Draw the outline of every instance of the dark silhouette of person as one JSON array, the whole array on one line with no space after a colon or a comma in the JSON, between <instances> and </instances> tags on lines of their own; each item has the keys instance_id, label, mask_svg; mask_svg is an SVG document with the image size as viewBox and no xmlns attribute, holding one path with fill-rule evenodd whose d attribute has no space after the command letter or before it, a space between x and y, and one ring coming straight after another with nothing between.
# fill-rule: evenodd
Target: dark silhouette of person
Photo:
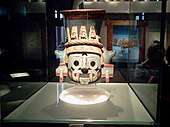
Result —
<instances>
[{"instance_id":1,"label":"dark silhouette of person","mask_svg":"<svg viewBox=\"0 0 170 127\"><path fill-rule=\"evenodd\" d=\"M140 64L137 64L135 70L135 77L137 82L154 83L158 83L160 75L159 70L160 72L160 64L162 64L162 66L165 66L164 54L165 50L164 48L162 52L161 49L160 42L156 40L149 46L147 53L147 57L148 57L145 61ZM161 53L163 53L163 57L162 58Z\"/></svg>"}]
</instances>

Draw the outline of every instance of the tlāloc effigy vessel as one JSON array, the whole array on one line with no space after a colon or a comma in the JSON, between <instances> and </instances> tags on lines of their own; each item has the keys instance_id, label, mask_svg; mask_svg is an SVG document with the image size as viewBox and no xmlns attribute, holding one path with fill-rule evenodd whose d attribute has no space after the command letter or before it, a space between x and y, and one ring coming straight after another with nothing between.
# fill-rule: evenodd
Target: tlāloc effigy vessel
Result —
<instances>
[{"instance_id":1,"label":"tl\u0101loc effigy vessel","mask_svg":"<svg viewBox=\"0 0 170 127\"><path fill-rule=\"evenodd\" d=\"M84 10L67 10L60 12L63 13L66 17L66 40L64 54L64 59L56 70L56 76L59 76L59 81L62 82L64 81L64 76L69 76L72 80L81 84L85 84L85 85L96 82L96 81L102 77L104 77L107 83L108 82L109 82L110 77L114 77L113 76L114 69L112 64L105 63L106 61L103 57L110 55L111 59L115 54L115 51L111 52L109 52L104 48L99 35L98 35L100 30L97 30L96 27L99 29L101 26L101 21L104 16L105 11L104 10L96 9L98 10L91 9L93 10L82 9ZM96 23L97 20L100 23ZM98 20L95 19L97 16Z\"/></svg>"},{"instance_id":2,"label":"tl\u0101loc effigy vessel","mask_svg":"<svg viewBox=\"0 0 170 127\"><path fill-rule=\"evenodd\" d=\"M115 51L108 51L104 48L99 35L100 33L100 28L104 17L105 11L99 9L95 10L91 9L84 9L82 10L66 10L61 12L65 17L66 41L65 46L65 50L61 52L56 49L55 54L60 56L60 62L59 66L56 70L56 74L59 78L60 83L64 82L64 77L67 76L78 85L75 85L75 87L69 88L63 91L60 95L60 99L68 103L75 104L83 105L100 103L106 101L111 95L105 90L97 87L93 84L101 78L105 78L106 83L108 83L114 72L114 68L113 64L109 64L110 59L116 54Z\"/></svg>"}]
</instances>

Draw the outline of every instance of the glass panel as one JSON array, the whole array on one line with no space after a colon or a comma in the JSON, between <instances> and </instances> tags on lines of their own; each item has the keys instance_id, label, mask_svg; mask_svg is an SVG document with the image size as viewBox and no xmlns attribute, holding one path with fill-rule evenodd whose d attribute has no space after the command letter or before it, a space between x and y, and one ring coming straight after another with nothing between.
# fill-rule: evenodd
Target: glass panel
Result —
<instances>
[{"instance_id":1,"label":"glass panel","mask_svg":"<svg viewBox=\"0 0 170 127\"><path fill-rule=\"evenodd\" d=\"M128 80L130 84L134 91L148 111L151 116L156 120L157 116L157 105L158 99L157 101L158 91L158 85L160 85L161 77L160 69L161 65L165 64L165 63L162 56L161 56L164 51L162 47L161 47L164 43L161 39L161 12L162 2L160 1L132 1L130 7L130 34L129 36L130 40L134 36L138 35L138 40L137 38L138 43L137 45L140 49L135 51L130 48L129 47L129 52L134 52L131 54L135 54L139 55L139 59L134 62L130 62L129 60L128 68L129 78Z\"/></svg>"},{"instance_id":2,"label":"glass panel","mask_svg":"<svg viewBox=\"0 0 170 127\"><path fill-rule=\"evenodd\" d=\"M31 12L30 5L32 6L31 3L19 2L12 2L10 3L2 1L0 3L0 36L1 34L0 41L0 82L1 114L1 118L3 119L14 110L43 86L45 85L48 79L47 72L48 68L47 61L47 54L46 21L46 17L45 13L37 12ZM36 7L43 7L44 4L40 4L36 3Z\"/></svg>"}]
</instances>

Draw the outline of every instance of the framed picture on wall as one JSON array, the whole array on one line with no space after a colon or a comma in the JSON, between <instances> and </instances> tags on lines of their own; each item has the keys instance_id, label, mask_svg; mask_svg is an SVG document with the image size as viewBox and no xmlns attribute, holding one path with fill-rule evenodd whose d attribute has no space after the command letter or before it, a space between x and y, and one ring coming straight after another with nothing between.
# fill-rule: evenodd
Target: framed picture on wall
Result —
<instances>
[{"instance_id":1,"label":"framed picture on wall","mask_svg":"<svg viewBox=\"0 0 170 127\"><path fill-rule=\"evenodd\" d=\"M139 62L144 60L145 46L145 24L143 23L138 23L140 22L135 23L135 21L123 20L108 20L107 22L106 20L107 32L107 49L110 50L115 50L117 54L112 58L112 62Z\"/></svg>"}]
</instances>

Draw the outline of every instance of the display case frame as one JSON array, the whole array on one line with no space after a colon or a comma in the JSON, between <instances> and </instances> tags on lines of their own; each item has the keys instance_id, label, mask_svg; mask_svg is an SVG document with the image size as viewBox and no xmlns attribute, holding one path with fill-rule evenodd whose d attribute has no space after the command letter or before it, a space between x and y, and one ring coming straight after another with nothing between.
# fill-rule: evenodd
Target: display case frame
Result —
<instances>
[{"instance_id":1,"label":"display case frame","mask_svg":"<svg viewBox=\"0 0 170 127\"><path fill-rule=\"evenodd\" d=\"M57 59L53 53L56 47L56 26L59 27L63 25L61 19L54 19L55 10L61 10L48 3L47 12L47 21L42 22L44 36L47 31L47 37L42 37L43 41L42 47L44 52L42 53L44 62L45 74L46 80L48 76L48 82L42 84L39 90L35 89L35 91L22 102L18 105L13 108L8 115L1 119L3 127L28 126L70 126L126 126L130 127L135 126L149 126L160 127L160 119L161 111L160 113L161 90L162 84L161 79L156 83L151 84L147 83L143 83L135 82L131 80L133 74L129 70L133 69L136 64L132 63L129 64L128 59L126 63L123 63L123 67L115 66L114 78L110 80L110 83L105 83L101 80L95 84L97 87L101 87L111 92L111 97L109 101L105 103L97 105L87 106L82 107L73 105L69 105L59 100L58 95L66 88L70 87L74 85L74 83L66 79L65 83L59 83L59 80L55 77L54 73L57 66L58 68L59 59ZM106 38L107 47L109 51L112 46L113 26L118 25L127 25L131 27L139 26L140 40L140 54L138 62L143 62L146 58L146 44L145 40L149 38L145 37L147 31L146 27L148 27L149 22L139 21L134 21L134 16L138 15L140 12L133 12L133 4L129 4L128 1L125 5L129 5L132 10L128 10L129 14L129 20L116 19L115 21L113 14L108 17L113 17L111 20L106 19L105 24L107 28L102 31L102 34L106 33ZM27 77L19 78L14 81L5 83L3 81L2 84L8 85L12 83L12 89L30 88L33 81L39 76L35 75L34 79L27 79ZM164 32L165 23L163 20L165 16L162 16L162 20L158 18L158 22L161 24L159 28L160 37L161 45L164 45ZM27 27L31 32L31 22L27 22L32 16L28 17L29 13L27 18L23 18L26 22ZM162 68L161 64L159 69L160 77L162 79ZM167 14L163 14L162 10L160 10L159 15L165 15ZM5 100L7 104L11 104L10 100ZM33 20L37 20L36 16L33 15ZM160 2L165 3L159 0L158 6ZM100 10L103 7L99 6ZM27 80L27 83L22 81ZM37 82L41 84L40 80ZM125 102L129 99L128 103ZM5 95L1 98L5 98ZM104 114L107 117L103 117ZM15 26L15 21L13 22ZM129 34L130 39L131 34ZM59 12L56 13L59 15ZM86 7L88 8L88 4ZM28 63L31 61L27 61ZM0 110L4 110L3 108ZM111 116L107 115L111 114Z\"/></svg>"}]
</instances>

